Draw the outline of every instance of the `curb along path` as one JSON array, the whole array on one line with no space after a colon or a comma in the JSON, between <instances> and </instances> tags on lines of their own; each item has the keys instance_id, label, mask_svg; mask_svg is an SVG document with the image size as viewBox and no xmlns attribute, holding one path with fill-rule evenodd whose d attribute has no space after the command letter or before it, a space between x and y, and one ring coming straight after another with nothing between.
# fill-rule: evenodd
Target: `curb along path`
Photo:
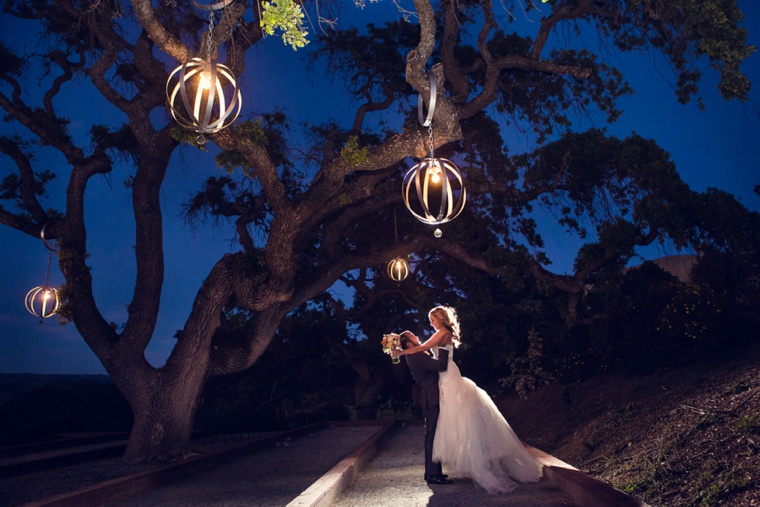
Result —
<instances>
[{"instance_id":1,"label":"curb along path","mask_svg":"<svg viewBox=\"0 0 760 507\"><path fill-rule=\"evenodd\" d=\"M177 479L117 502L108 503L113 506L267 506L284 506L317 481L324 474L378 431L380 426L357 425L353 426L333 426L281 442L279 446L270 446L254 453L216 466L209 470Z\"/></svg>"}]
</instances>

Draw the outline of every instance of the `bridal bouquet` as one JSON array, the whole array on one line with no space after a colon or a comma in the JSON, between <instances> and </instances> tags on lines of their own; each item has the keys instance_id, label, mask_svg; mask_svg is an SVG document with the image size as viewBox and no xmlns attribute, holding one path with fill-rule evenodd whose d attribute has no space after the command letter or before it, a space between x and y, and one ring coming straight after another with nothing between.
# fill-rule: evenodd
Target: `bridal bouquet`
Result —
<instances>
[{"instance_id":1,"label":"bridal bouquet","mask_svg":"<svg viewBox=\"0 0 760 507\"><path fill-rule=\"evenodd\" d=\"M391 350L401 348L400 341L400 335L392 333L383 335L382 344L383 350L386 354L390 354ZM400 358L393 358L392 360L393 364L397 364L400 362Z\"/></svg>"}]
</instances>

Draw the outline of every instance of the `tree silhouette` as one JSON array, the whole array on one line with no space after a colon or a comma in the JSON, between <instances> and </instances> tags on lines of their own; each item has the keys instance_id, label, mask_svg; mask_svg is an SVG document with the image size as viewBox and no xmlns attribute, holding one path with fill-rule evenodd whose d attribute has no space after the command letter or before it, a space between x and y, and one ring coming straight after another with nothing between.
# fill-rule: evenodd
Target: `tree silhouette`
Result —
<instances>
[{"instance_id":1,"label":"tree silhouette","mask_svg":"<svg viewBox=\"0 0 760 507\"><path fill-rule=\"evenodd\" d=\"M215 31L209 52L204 20L185 2L55 0L31 2L8 0L3 16L37 21L44 28L49 43L40 55L16 55L2 42L0 106L24 134L1 139L0 150L16 167L2 182L2 197L11 204L0 210L0 222L36 237L43 225L60 246L59 266L65 277L63 318L72 320L135 413L126 459L132 462L182 456L190 451L190 434L206 379L247 369L263 356L285 315L328 290L341 276L358 287L366 270L381 267L391 258L412 253L432 266L445 257L515 284L524 273L568 295L568 319L575 319L586 279L605 266L624 263L636 247L671 234L679 245L689 244L691 228L673 216L674 204L691 197L668 157L655 143L636 136L617 140L598 130L575 134L570 128L574 112L600 114L609 121L617 119L616 99L630 90L619 71L603 61L598 52L658 50L668 59L677 78L677 100L687 101L694 95L701 70L693 62L703 56L719 74L723 97L745 99L749 84L738 68L750 51L735 0L550 0L538 14L530 3L525 8L538 22L526 24L490 3L414 1L414 22L328 33L313 54L344 80L357 105L353 123L347 129L332 123L312 126L312 147L299 158L289 144L287 117L274 111L207 136L221 151L216 162L230 174L211 178L184 210L189 219L226 218L233 224L240 250L220 258L200 286L188 318L165 365L154 368L143 355L154 334L166 273L160 196L170 159L180 140L197 141L170 121L157 121L154 112L166 108L167 55L180 63L198 54L224 55L234 75L242 74L248 51L263 38L258 5L235 4ZM99 310L88 265L85 194L94 176L114 173L118 161L127 161L135 227L136 280L124 327L112 326ZM429 155L432 141L413 113L399 131L368 128L368 119L378 111L407 112L416 94L430 106L431 74L436 86L433 147L440 158L456 156L467 172L468 205L447 231L446 243L420 232L406 213L399 222L401 242L392 242L372 233L390 223L391 211L401 207L400 182L411 158ZM561 227L601 238L580 250L572 276L549 272L533 212L539 205L557 210ZM59 113L61 89L86 79L119 114L110 125L92 125L88 143L76 142L66 128L71 120ZM35 165L34 150L40 145L57 150L67 163L65 196L60 209L44 209L45 185L54 175ZM507 119L535 132L541 146L531 153L513 157L504 146L500 124ZM567 29L596 33L602 43L597 53L567 41L552 36ZM26 71L42 68L48 87L32 98L25 91Z\"/></svg>"}]
</instances>

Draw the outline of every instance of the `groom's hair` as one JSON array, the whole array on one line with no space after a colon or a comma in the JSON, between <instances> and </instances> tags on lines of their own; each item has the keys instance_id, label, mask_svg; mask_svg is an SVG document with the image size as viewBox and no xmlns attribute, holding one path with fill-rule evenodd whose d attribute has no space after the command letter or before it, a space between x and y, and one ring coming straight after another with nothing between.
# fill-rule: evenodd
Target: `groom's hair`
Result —
<instances>
[{"instance_id":1,"label":"groom's hair","mask_svg":"<svg viewBox=\"0 0 760 507\"><path fill-rule=\"evenodd\" d=\"M406 334L402 334L401 336L400 334L400 343L402 347L402 349L406 349L410 347L407 346L413 341Z\"/></svg>"}]
</instances>

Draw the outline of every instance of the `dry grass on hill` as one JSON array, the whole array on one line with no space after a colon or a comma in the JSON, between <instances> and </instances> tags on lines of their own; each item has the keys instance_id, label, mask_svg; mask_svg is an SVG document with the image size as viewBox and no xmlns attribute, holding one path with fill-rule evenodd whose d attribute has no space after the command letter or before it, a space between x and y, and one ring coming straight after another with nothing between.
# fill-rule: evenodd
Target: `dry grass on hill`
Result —
<instances>
[{"instance_id":1,"label":"dry grass on hill","mask_svg":"<svg viewBox=\"0 0 760 507\"><path fill-rule=\"evenodd\" d=\"M612 374L571 385L554 384L531 393L526 401L513 398L502 400L500 406L519 436L528 443L654 506L760 506L760 346L755 346L738 357L718 364L695 364L682 368L666 370L643 376Z\"/></svg>"}]
</instances>

